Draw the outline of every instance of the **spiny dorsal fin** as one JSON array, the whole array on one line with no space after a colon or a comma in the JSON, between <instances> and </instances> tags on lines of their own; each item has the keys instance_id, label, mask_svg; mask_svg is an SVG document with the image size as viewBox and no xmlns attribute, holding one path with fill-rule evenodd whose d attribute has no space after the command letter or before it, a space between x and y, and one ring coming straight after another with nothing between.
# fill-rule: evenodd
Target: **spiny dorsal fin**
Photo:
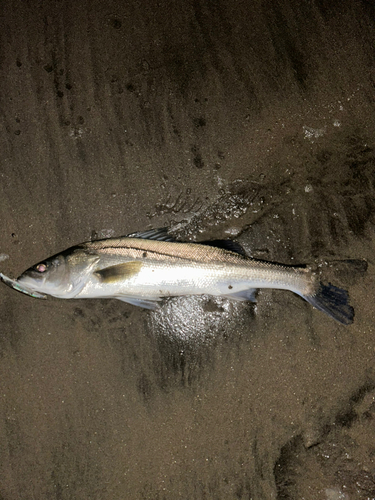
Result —
<instances>
[{"instance_id":1,"label":"spiny dorsal fin","mask_svg":"<svg viewBox=\"0 0 375 500\"><path fill-rule=\"evenodd\" d=\"M147 231L131 233L132 234L127 235L127 237L132 238L137 238L162 241L170 242L174 242L175 238L171 235L168 232L168 228L164 227L163 228L159 228L153 229Z\"/></svg>"},{"instance_id":2,"label":"spiny dorsal fin","mask_svg":"<svg viewBox=\"0 0 375 500\"><path fill-rule=\"evenodd\" d=\"M102 283L113 283L127 279L139 273L142 266L142 262L138 261L129 261L121 264L110 266L94 272L94 275L98 277Z\"/></svg>"},{"instance_id":3,"label":"spiny dorsal fin","mask_svg":"<svg viewBox=\"0 0 375 500\"><path fill-rule=\"evenodd\" d=\"M202 245L205 245L219 248L231 251L239 254L245 257L247 257L247 255L245 251L242 246L238 243L234 241L230 240L212 240L210 241L196 242Z\"/></svg>"}]
</instances>

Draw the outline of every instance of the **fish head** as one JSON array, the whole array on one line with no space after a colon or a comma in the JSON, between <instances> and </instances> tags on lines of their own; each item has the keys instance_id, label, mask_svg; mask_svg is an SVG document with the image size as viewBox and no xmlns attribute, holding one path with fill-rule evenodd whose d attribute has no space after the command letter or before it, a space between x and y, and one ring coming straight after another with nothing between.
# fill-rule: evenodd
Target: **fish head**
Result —
<instances>
[{"instance_id":1,"label":"fish head","mask_svg":"<svg viewBox=\"0 0 375 500\"><path fill-rule=\"evenodd\" d=\"M67 265L66 259L63 254L59 254L36 264L28 269L17 278L17 283L26 290L33 292L37 292L50 295L57 296L63 295L67 291L69 280L69 268Z\"/></svg>"},{"instance_id":2,"label":"fish head","mask_svg":"<svg viewBox=\"0 0 375 500\"><path fill-rule=\"evenodd\" d=\"M85 285L90 274L93 268L100 258L95 254L91 254L84 248L74 247L41 262L28 269L17 279L17 283L26 290L50 295L61 298L73 298L80 292Z\"/></svg>"}]
</instances>

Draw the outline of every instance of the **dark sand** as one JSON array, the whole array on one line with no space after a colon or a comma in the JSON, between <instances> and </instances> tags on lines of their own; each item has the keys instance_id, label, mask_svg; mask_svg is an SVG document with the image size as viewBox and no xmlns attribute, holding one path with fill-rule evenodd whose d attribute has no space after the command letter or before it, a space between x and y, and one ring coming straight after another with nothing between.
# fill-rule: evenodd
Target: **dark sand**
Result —
<instances>
[{"instance_id":1,"label":"dark sand","mask_svg":"<svg viewBox=\"0 0 375 500\"><path fill-rule=\"evenodd\" d=\"M356 314L353 326L343 327L289 292L260 291L257 306L205 298L171 299L155 314L114 300L35 300L0 286L0 500L30 499L171 500L305 499L350 500L375 498L375 354L374 319L375 47L375 12L370 1L289 0L251 1L220 0L132 1L2 1L0 5L1 213L1 253L11 257L1 263L1 271L13 277L44 258L90 238L120 235L153 227L174 226L182 240L236 237L253 256L289 264L350 258L368 259L368 273L335 272L335 282L349 289Z\"/></svg>"}]
</instances>

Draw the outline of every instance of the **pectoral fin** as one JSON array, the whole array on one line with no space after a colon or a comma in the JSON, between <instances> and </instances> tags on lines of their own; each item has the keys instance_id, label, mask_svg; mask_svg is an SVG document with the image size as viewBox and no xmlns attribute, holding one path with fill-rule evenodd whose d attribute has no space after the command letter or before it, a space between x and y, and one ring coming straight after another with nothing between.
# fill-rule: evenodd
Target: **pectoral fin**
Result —
<instances>
[{"instance_id":1,"label":"pectoral fin","mask_svg":"<svg viewBox=\"0 0 375 500\"><path fill-rule=\"evenodd\" d=\"M98 277L102 283L113 283L124 280L124 279L128 279L135 275L139 273L143 264L139 261L130 261L124 263L111 266L102 269L94 272L94 275Z\"/></svg>"}]
</instances>

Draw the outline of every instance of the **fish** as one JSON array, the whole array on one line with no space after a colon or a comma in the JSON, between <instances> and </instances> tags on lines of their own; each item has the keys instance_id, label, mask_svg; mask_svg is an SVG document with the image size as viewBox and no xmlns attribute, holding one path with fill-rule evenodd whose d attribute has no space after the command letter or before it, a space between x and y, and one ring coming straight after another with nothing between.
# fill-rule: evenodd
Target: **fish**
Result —
<instances>
[{"instance_id":1,"label":"fish","mask_svg":"<svg viewBox=\"0 0 375 500\"><path fill-rule=\"evenodd\" d=\"M264 288L288 290L298 295L317 309L323 312L341 324L348 325L353 322L354 310L350 304L347 290L321 281L319 273L310 266L293 266L259 260L248 256L240 244L231 240L217 240L196 243L176 241L166 227L130 234L126 236L81 243L34 265L14 280L0 273L0 277L3 282L16 290L36 298L45 298L49 295L63 299L98 298L114 298L148 309L156 309L166 297L201 295L208 295L240 301L256 302L256 290Z\"/></svg>"}]
</instances>

